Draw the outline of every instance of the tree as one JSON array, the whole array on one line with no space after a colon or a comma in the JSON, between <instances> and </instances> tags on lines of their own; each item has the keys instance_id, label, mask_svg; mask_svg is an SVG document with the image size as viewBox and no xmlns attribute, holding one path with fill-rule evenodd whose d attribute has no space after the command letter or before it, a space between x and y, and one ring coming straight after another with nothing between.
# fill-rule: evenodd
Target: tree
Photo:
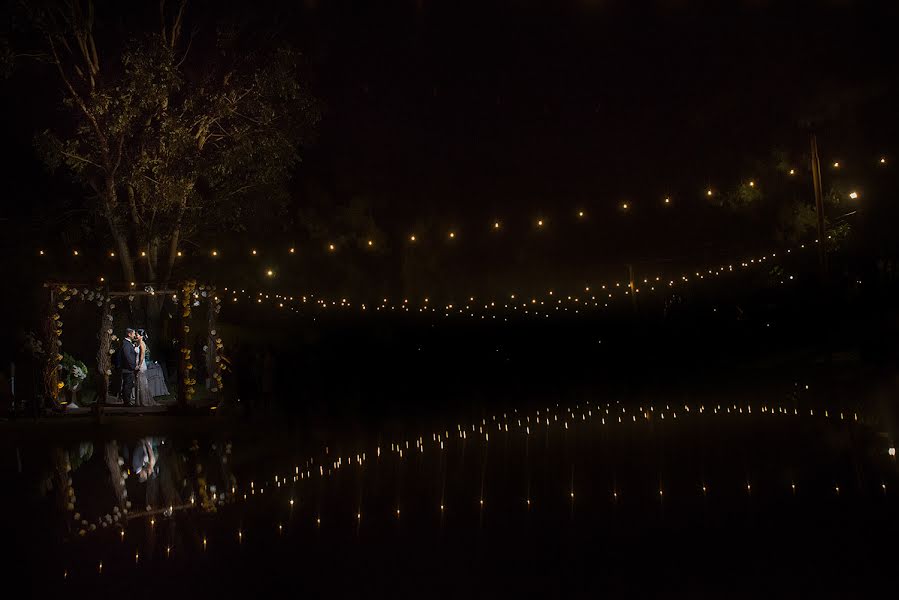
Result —
<instances>
[{"instance_id":1,"label":"tree","mask_svg":"<svg viewBox=\"0 0 899 600\"><path fill-rule=\"evenodd\" d=\"M165 0L159 2L157 27L151 29L145 16L140 36L124 41L109 30L100 35L92 1L70 0L32 12L32 21L42 35L48 60L61 82L65 120L61 126L45 129L36 140L45 162L53 169L62 168L90 192L89 208L108 228L126 282L144 281L164 287L171 279L184 240L219 226L239 226L246 198L272 198L284 193L284 185L300 159L298 145L319 119L316 103L300 79L301 56L291 48L268 40L262 45L228 22L209 32L198 26L186 35L188 1L182 0L170 10Z\"/></svg>"}]
</instances>

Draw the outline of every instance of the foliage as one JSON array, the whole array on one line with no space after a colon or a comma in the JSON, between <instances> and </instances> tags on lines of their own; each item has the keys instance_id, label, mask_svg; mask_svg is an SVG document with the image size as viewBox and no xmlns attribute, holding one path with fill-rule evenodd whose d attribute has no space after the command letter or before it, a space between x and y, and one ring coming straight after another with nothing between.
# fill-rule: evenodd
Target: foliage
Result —
<instances>
[{"instance_id":1,"label":"foliage","mask_svg":"<svg viewBox=\"0 0 899 600\"><path fill-rule=\"evenodd\" d=\"M147 32L127 40L100 26L90 2L53 3L33 12L31 22L42 35L47 56L62 84L64 123L41 131L34 143L50 170L62 170L91 193L87 203L92 213L106 223L117 248L125 280L169 281L180 245L187 239L219 227L239 228L245 215L247 197L278 199L299 159L299 144L318 120L317 105L301 79L302 56L286 45L250 43L245 38L252 33L225 24L210 32L196 30L186 37L187 1L183 0L170 11L160 2L158 19L139 24Z\"/></svg>"},{"instance_id":2,"label":"foliage","mask_svg":"<svg viewBox=\"0 0 899 600\"><path fill-rule=\"evenodd\" d=\"M77 391L88 376L88 370L85 364L66 353L63 353L63 358L59 366L62 382L69 390Z\"/></svg>"}]
</instances>

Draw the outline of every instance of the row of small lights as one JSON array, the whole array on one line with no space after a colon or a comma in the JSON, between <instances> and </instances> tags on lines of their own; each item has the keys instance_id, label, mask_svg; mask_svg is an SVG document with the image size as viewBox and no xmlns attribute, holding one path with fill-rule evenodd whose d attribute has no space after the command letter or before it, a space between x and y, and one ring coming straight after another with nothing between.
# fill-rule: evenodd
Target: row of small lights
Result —
<instances>
[{"instance_id":1,"label":"row of small lights","mask_svg":"<svg viewBox=\"0 0 899 600\"><path fill-rule=\"evenodd\" d=\"M414 244L422 240L421 235L416 233L408 235L407 240L410 244ZM547 224L547 220L543 218L534 219L534 226L538 229L543 229ZM623 202L618 205L621 211L628 212L634 205L629 202ZM491 224L490 229L496 231L503 229L502 221L494 220ZM455 240L458 236L458 230L450 229L446 235L446 239ZM338 250L338 245L330 241L325 247L330 254ZM584 219L588 216L584 210L578 210L575 215L579 221ZM854 189L848 194L849 198L855 200L860 198L860 193ZM210 257L217 258L221 255L218 249L212 249L208 252ZM715 191L711 188L707 188L703 194L709 198L715 196ZM672 199L669 195L662 199L662 205L672 205ZM376 245L374 239L366 239L365 247L372 248ZM757 188L756 180L749 180L746 185L751 188ZM292 255L297 253L296 247L288 247L287 254ZM248 253L252 256L258 256L260 252L256 249L251 249ZM833 169L838 169L842 166L838 160L832 163ZM877 164L886 165L886 157L881 157ZM46 250L38 249L39 256L47 256ZM73 248L72 252L73 256L80 256L79 250ZM111 259L116 257L115 251L109 251L108 255ZM140 257L147 258L147 251L140 251ZM795 175L795 169L789 169L789 175ZM183 257L182 251L177 251L177 257Z\"/></svg>"},{"instance_id":2,"label":"row of small lights","mask_svg":"<svg viewBox=\"0 0 899 600\"><path fill-rule=\"evenodd\" d=\"M437 306L426 296L417 307L407 297L392 305L386 297L379 303L354 302L342 296L339 300L316 299L315 294L295 295L248 292L244 289L223 288L226 303L236 304L242 299L256 305L268 304L298 313L303 306L324 310L330 307L343 308L359 307L360 311L391 311L429 313L443 313L447 317L452 313L474 315L472 311L520 310L524 314L546 314L542 307L551 307L556 311L567 311L570 305L576 313L585 308L608 307L608 301L621 296L628 296L631 292L629 282L600 283L598 288L587 285L576 295L558 294L553 290L548 290L545 296L525 298L511 292L507 300L498 302L494 299L477 303L474 296L470 296L466 305L449 304ZM652 292L684 285L696 280L704 280L706 276L715 277L765 263L778 257L777 251L757 257L752 257L739 262L693 272L689 277L686 273L665 282L660 274L635 281L633 292L638 295L642 290ZM794 280L794 275L786 275L781 284ZM784 255L792 255L792 249L785 249ZM806 244L800 244L798 250L807 249Z\"/></svg>"},{"instance_id":3,"label":"row of small lights","mask_svg":"<svg viewBox=\"0 0 899 600\"><path fill-rule=\"evenodd\" d=\"M361 468L367 461L365 452L343 457L331 459L327 471L322 464L319 468L319 477L329 477L343 466L355 464ZM712 409L713 415L722 414L744 415L743 406L733 404L722 408L720 404ZM303 472L296 465L293 482L312 478L311 466L316 462L311 458L306 461ZM489 443L488 419L484 418L479 425L471 425L472 436L482 435L485 443ZM448 430L432 433L432 440L442 453L445 449L445 445L451 438ZM411 450L410 441L390 443L390 451L401 461L404 457L404 450ZM757 413L773 415L779 414L790 415L790 410L782 406L762 405ZM531 436L530 425L530 415L525 415L524 425L517 410L513 410L513 418L517 418L517 428L525 430L527 436ZM571 418L573 423L577 422L577 412L582 410L578 404L574 409L566 408L561 427L569 429L567 418ZM588 403L580 416L582 421L593 420L593 407L602 415L601 405ZM543 422L549 431L551 424L559 422L559 415L547 408L543 415ZM508 414L503 412L503 421L497 421L497 415L492 415L491 422L496 423L499 432L509 432ZM641 418L650 421L655 411L654 405L650 405L647 412L641 406L632 417L632 422L637 422L636 413L642 413ZM691 409L689 404L683 404L683 415L708 413L703 404ZM250 496L255 496L258 489L260 496L264 495L266 484L256 487L255 482L250 481ZM275 475L272 482L276 488L286 487L289 478ZM423 454L427 438L420 436L415 440L415 449ZM457 424L458 439L467 440L468 429ZM612 405L608 402L605 406L605 416L601 417L602 425L606 425L606 416L611 417ZM621 414L617 414L618 402L615 410L618 423L625 423L621 415L628 415L626 407L621 407ZM699 485L703 498L709 494L708 483L703 480ZM617 503L620 499L620 490L616 487L611 492L611 499ZM448 507L442 498L438 508L442 517ZM671 409L668 403L664 408L671 414L673 419L677 419L677 409ZM287 503L292 513L297 503L292 496ZM748 496L752 494L752 484L748 480L744 487ZM793 495L797 494L797 485L794 479L789 486ZM244 533L242 528L237 531L238 544L243 542ZM480 510L484 509L485 501L482 493L477 504ZM535 415L535 424L541 424L541 412L538 408ZM665 490L660 486L657 493L661 502L665 496ZM573 505L576 491L572 488L567 493ZM315 515L315 526L322 527L321 515ZM529 494L525 499L525 505L530 511L532 500ZM361 524L362 512L360 508L355 515L357 523ZM895 459L895 447L890 447L887 454ZM202 542L204 551L208 550L208 541L205 535ZM394 514L398 520L401 515L401 507L397 507ZM752 414L752 405L748 404L744 414ZM833 488L836 495L840 495L840 487L836 483ZM376 456L380 462L381 450L379 445L376 449ZM822 413L825 418L833 418L825 408ZM283 534L283 524L278 522L278 534ZM171 546L166 546L166 558L171 556ZM98 572L102 575L103 561L98 563ZM139 551L135 551L135 564L139 563ZM887 490L886 482L881 482L884 495ZM236 488L232 488L232 499L237 497ZM792 414L798 416L802 414L795 407ZM149 518L150 527L155 526L155 519ZM858 415L854 412L852 421L859 421ZM845 419L844 412L839 412L840 421ZM125 531L121 530L121 539L124 543ZM814 416L814 409L809 409L809 416ZM661 419L664 420L665 411L660 411ZM68 570L64 571L64 577L68 578ZM248 496L245 492L242 499L247 500ZM329 454L326 446L325 455Z\"/></svg>"}]
</instances>

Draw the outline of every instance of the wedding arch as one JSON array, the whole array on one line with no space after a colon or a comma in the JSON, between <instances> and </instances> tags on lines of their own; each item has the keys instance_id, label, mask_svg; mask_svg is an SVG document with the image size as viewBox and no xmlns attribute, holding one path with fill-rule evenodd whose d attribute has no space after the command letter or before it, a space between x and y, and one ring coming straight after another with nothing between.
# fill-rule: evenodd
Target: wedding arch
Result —
<instances>
[{"instance_id":1,"label":"wedding arch","mask_svg":"<svg viewBox=\"0 0 899 600\"><path fill-rule=\"evenodd\" d=\"M42 371L42 385L44 396L57 409L67 404L59 395L67 385L59 379L62 360L63 313L70 303L77 301L96 305L99 317L95 378L102 392L97 395L96 411L101 414L106 405L112 370L112 357L118 350L121 339L113 329L114 311L119 302L131 303L138 297L155 296L174 303L178 307L174 342L178 348L177 393L177 407L187 408L196 391L195 366L190 343L191 321L193 309L205 303L208 307L203 352L209 378L209 391L220 401L222 392L222 374L224 366L222 354L222 340L216 329L216 320L221 307L221 301L214 286L187 280L158 291L150 284L133 283L123 289L79 283L48 282L43 285L47 291L43 331L44 365Z\"/></svg>"}]
</instances>

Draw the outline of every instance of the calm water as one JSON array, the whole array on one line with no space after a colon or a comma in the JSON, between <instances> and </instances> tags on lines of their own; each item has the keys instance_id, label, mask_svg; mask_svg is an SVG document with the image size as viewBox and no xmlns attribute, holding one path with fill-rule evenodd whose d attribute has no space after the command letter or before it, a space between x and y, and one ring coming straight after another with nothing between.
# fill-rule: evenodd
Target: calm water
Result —
<instances>
[{"instance_id":1,"label":"calm water","mask_svg":"<svg viewBox=\"0 0 899 600\"><path fill-rule=\"evenodd\" d=\"M250 431L243 427L199 437L159 435L3 447L4 480L13 482L4 513L15 543L14 573L46 591L78 596L265 596L281 590L346 595L469 597L589 597L607 591L643 596L859 595L864 590L893 588L899 479L877 416L855 407L817 405L812 398L784 403L622 405L597 401L486 413L478 420L448 421L426 428L394 426L385 432L287 434L278 430ZM156 450L156 467L145 483L136 475L145 443Z\"/></svg>"}]
</instances>

